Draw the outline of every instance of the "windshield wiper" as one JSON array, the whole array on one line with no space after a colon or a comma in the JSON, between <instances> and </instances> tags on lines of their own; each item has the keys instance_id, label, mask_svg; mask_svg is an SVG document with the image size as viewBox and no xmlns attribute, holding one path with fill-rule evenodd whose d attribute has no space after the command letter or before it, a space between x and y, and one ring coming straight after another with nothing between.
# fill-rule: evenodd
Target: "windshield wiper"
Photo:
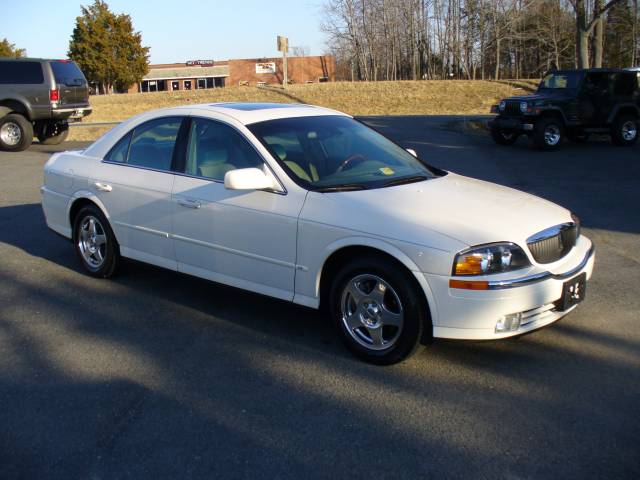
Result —
<instances>
[{"instance_id":1,"label":"windshield wiper","mask_svg":"<svg viewBox=\"0 0 640 480\"><path fill-rule=\"evenodd\" d=\"M365 190L367 187L361 184L353 183L355 184L342 184L331 186L316 188L314 191L322 193L349 191Z\"/></svg>"},{"instance_id":2,"label":"windshield wiper","mask_svg":"<svg viewBox=\"0 0 640 480\"><path fill-rule=\"evenodd\" d=\"M407 177L391 180L383 184L382 186L385 187L414 183L430 179L429 177L422 175L417 175L413 176Z\"/></svg>"}]
</instances>

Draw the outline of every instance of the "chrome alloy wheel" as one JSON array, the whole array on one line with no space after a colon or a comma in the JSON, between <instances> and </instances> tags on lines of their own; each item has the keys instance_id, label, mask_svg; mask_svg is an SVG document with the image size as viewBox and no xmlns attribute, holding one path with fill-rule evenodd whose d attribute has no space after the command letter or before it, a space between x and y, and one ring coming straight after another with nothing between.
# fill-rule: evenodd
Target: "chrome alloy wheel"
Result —
<instances>
[{"instance_id":1,"label":"chrome alloy wheel","mask_svg":"<svg viewBox=\"0 0 640 480\"><path fill-rule=\"evenodd\" d=\"M630 120L626 122L622 125L621 132L622 138L626 141L632 141L636 138L637 134L637 126L636 122Z\"/></svg>"},{"instance_id":2,"label":"chrome alloy wheel","mask_svg":"<svg viewBox=\"0 0 640 480\"><path fill-rule=\"evenodd\" d=\"M365 348L378 351L390 348L397 342L402 330L404 317L402 304L398 295L392 287L380 277L370 274L361 274L351 279L344 288L340 305L343 325L354 340Z\"/></svg>"},{"instance_id":3,"label":"chrome alloy wheel","mask_svg":"<svg viewBox=\"0 0 640 480\"><path fill-rule=\"evenodd\" d=\"M20 127L14 122L9 121L0 126L0 138L5 145L11 146L15 146L19 144L22 138L22 133Z\"/></svg>"},{"instance_id":4,"label":"chrome alloy wheel","mask_svg":"<svg viewBox=\"0 0 640 480\"><path fill-rule=\"evenodd\" d=\"M550 146L556 146L560 142L561 136L561 131L559 126L554 124L550 124L545 127L544 135L545 143Z\"/></svg>"},{"instance_id":5,"label":"chrome alloy wheel","mask_svg":"<svg viewBox=\"0 0 640 480\"><path fill-rule=\"evenodd\" d=\"M88 266L93 269L99 269L105 261L106 247L107 240L105 231L99 220L96 217L88 215L81 222L77 240L79 249L83 259Z\"/></svg>"}]
</instances>

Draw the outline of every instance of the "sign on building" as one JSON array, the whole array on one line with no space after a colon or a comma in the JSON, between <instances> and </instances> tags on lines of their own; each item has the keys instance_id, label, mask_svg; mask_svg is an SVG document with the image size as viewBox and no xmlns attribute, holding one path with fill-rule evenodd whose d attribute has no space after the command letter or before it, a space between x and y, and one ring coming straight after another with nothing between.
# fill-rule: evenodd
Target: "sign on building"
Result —
<instances>
[{"instance_id":1,"label":"sign on building","mask_svg":"<svg viewBox=\"0 0 640 480\"><path fill-rule=\"evenodd\" d=\"M188 66L213 66L214 64L214 60L191 60L186 62L187 67Z\"/></svg>"},{"instance_id":2,"label":"sign on building","mask_svg":"<svg viewBox=\"0 0 640 480\"><path fill-rule=\"evenodd\" d=\"M275 74L276 72L276 66L275 62L263 62L261 63L256 63L256 74Z\"/></svg>"}]
</instances>

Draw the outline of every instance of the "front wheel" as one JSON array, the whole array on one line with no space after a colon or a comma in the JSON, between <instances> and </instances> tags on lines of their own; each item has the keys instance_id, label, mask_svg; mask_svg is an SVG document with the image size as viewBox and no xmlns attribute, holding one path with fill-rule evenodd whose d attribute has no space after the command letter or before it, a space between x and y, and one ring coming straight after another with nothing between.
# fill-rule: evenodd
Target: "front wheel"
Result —
<instances>
[{"instance_id":1,"label":"front wheel","mask_svg":"<svg viewBox=\"0 0 640 480\"><path fill-rule=\"evenodd\" d=\"M539 148L546 150L553 150L559 147L564 137L564 128L563 124L559 119L553 118L541 118L534 124L533 139L534 145Z\"/></svg>"},{"instance_id":2,"label":"front wheel","mask_svg":"<svg viewBox=\"0 0 640 480\"><path fill-rule=\"evenodd\" d=\"M411 355L418 347L428 313L419 293L417 284L410 274L393 262L382 257L372 256L353 260L342 268L334 280L330 294L331 314L344 342L350 351L366 361L380 365L387 365L399 362Z\"/></svg>"},{"instance_id":3,"label":"front wheel","mask_svg":"<svg viewBox=\"0 0 640 480\"><path fill-rule=\"evenodd\" d=\"M94 205L88 205L80 210L76 216L74 226L73 239L76 251L86 271L92 276L99 278L109 278L115 273L119 260L118 247L115 237L107 220L101 211Z\"/></svg>"},{"instance_id":4,"label":"front wheel","mask_svg":"<svg viewBox=\"0 0 640 480\"><path fill-rule=\"evenodd\" d=\"M638 120L636 117L629 115L620 115L614 122L612 126L611 136L614 144L621 146L631 146L635 144L638 139Z\"/></svg>"}]
</instances>

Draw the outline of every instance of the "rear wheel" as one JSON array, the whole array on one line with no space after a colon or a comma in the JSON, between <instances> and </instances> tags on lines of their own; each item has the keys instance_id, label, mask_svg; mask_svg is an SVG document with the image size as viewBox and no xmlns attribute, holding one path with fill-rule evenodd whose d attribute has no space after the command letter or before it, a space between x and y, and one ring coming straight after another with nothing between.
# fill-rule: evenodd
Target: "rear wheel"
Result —
<instances>
[{"instance_id":1,"label":"rear wheel","mask_svg":"<svg viewBox=\"0 0 640 480\"><path fill-rule=\"evenodd\" d=\"M60 123L51 123L44 125L41 132L37 136L40 143L46 145L57 145L65 141L68 135L69 131L69 125L65 121Z\"/></svg>"},{"instance_id":2,"label":"rear wheel","mask_svg":"<svg viewBox=\"0 0 640 480\"><path fill-rule=\"evenodd\" d=\"M533 137L533 141L536 147L546 150L551 150L556 149L561 145L564 135L564 126L561 120L551 117L537 119L534 126Z\"/></svg>"},{"instance_id":3,"label":"rear wheel","mask_svg":"<svg viewBox=\"0 0 640 480\"><path fill-rule=\"evenodd\" d=\"M115 273L119 260L118 246L115 237L107 220L101 211L94 205L87 205L80 210L76 216L74 224L73 239L76 251L85 269L90 275L100 278L109 278Z\"/></svg>"},{"instance_id":4,"label":"rear wheel","mask_svg":"<svg viewBox=\"0 0 640 480\"><path fill-rule=\"evenodd\" d=\"M352 260L339 271L332 285L330 295L331 314L346 346L355 354L368 362L381 365L386 365L399 362L411 355L418 347L426 319L428 315L419 293L415 280L406 272L391 260L375 256L368 256Z\"/></svg>"},{"instance_id":5,"label":"rear wheel","mask_svg":"<svg viewBox=\"0 0 640 480\"><path fill-rule=\"evenodd\" d=\"M631 115L619 115L613 123L611 134L613 143L620 146L631 146L635 144L638 139L638 118Z\"/></svg>"},{"instance_id":6,"label":"rear wheel","mask_svg":"<svg viewBox=\"0 0 640 480\"><path fill-rule=\"evenodd\" d=\"M492 138L496 144L502 145L506 146L514 144L518 138L518 134L497 128L491 128L491 134Z\"/></svg>"},{"instance_id":7,"label":"rear wheel","mask_svg":"<svg viewBox=\"0 0 640 480\"><path fill-rule=\"evenodd\" d=\"M19 114L9 114L0 119L0 150L19 152L25 150L31 145L33 138L33 126L25 117Z\"/></svg>"}]
</instances>

